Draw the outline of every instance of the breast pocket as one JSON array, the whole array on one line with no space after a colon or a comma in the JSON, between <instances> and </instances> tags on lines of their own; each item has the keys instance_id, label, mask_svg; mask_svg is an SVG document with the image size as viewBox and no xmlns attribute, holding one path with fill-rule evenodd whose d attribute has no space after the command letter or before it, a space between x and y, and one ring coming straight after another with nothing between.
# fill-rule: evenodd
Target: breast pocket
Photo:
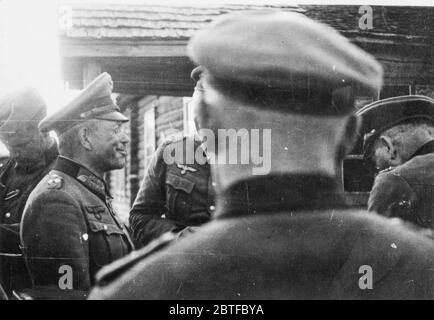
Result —
<instances>
[{"instance_id":1,"label":"breast pocket","mask_svg":"<svg viewBox=\"0 0 434 320\"><path fill-rule=\"evenodd\" d=\"M195 186L195 183L186 178L179 176L174 174L169 171L166 176L166 198L167 202L166 204L168 211L166 217L182 223L190 214L192 206L192 192Z\"/></svg>"},{"instance_id":2,"label":"breast pocket","mask_svg":"<svg viewBox=\"0 0 434 320\"><path fill-rule=\"evenodd\" d=\"M105 210L96 214L87 210L87 214L89 230L89 236L91 256L92 256L95 264L99 267L104 266L122 257L128 253L128 247L126 243L124 232L114 221L108 212L108 209L101 207Z\"/></svg>"}]
</instances>

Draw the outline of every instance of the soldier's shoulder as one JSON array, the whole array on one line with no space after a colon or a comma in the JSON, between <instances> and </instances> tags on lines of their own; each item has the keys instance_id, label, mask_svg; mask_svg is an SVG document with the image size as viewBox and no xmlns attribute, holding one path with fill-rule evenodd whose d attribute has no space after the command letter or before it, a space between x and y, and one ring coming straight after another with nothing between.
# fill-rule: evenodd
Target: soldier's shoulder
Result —
<instances>
[{"instance_id":1,"label":"soldier's shoulder","mask_svg":"<svg viewBox=\"0 0 434 320\"><path fill-rule=\"evenodd\" d=\"M202 140L197 134L174 134L164 139L162 143L168 145L168 144L183 143L189 142L194 143L195 147L201 145L203 141Z\"/></svg>"},{"instance_id":2,"label":"soldier's shoulder","mask_svg":"<svg viewBox=\"0 0 434 320\"><path fill-rule=\"evenodd\" d=\"M378 172L378 176L386 174L389 174L393 173L394 170L396 170L396 167L389 167L387 168L382 170Z\"/></svg>"},{"instance_id":3,"label":"soldier's shoulder","mask_svg":"<svg viewBox=\"0 0 434 320\"><path fill-rule=\"evenodd\" d=\"M411 179L412 173L408 169L401 165L402 166L392 167L388 168L379 172L375 179L374 188L375 186L378 192L378 188L385 190L388 188L398 189L403 188L407 188L412 186Z\"/></svg>"},{"instance_id":4,"label":"soldier's shoulder","mask_svg":"<svg viewBox=\"0 0 434 320\"><path fill-rule=\"evenodd\" d=\"M26 207L35 207L33 208L43 207L49 210L48 206L55 205L60 211L62 207L68 207L72 206L77 207L80 200L79 194L75 193L71 188L67 186L68 179L64 175L51 171L45 175L32 191L26 203ZM41 210L33 210L33 214L38 215L42 213Z\"/></svg>"},{"instance_id":5,"label":"soldier's shoulder","mask_svg":"<svg viewBox=\"0 0 434 320\"><path fill-rule=\"evenodd\" d=\"M390 184L395 186L397 182L401 182L404 177L404 176L400 167L400 166L396 167L390 167L383 170L379 171L375 179L375 185L386 185Z\"/></svg>"},{"instance_id":6,"label":"soldier's shoulder","mask_svg":"<svg viewBox=\"0 0 434 320\"><path fill-rule=\"evenodd\" d=\"M410 248L414 248L416 243L420 243L420 248L430 248L434 249L434 243L417 233L415 228L412 229L410 224L398 218L391 218L358 209L349 209L341 213L341 218L347 222L347 230L352 230L351 234L351 238L357 239L364 245L368 245L378 251L395 249L400 248L400 253L410 252ZM338 226L341 228L346 225L339 222ZM434 258L434 250L432 255Z\"/></svg>"},{"instance_id":7,"label":"soldier's shoulder","mask_svg":"<svg viewBox=\"0 0 434 320\"><path fill-rule=\"evenodd\" d=\"M57 189L55 190L62 189L64 186L64 177L61 175L57 173L50 171L47 175L46 180L45 178L46 188L49 189Z\"/></svg>"},{"instance_id":8,"label":"soldier's shoulder","mask_svg":"<svg viewBox=\"0 0 434 320\"><path fill-rule=\"evenodd\" d=\"M158 146L156 153L160 158L168 147L171 152L174 150L185 150L181 153L183 154L192 148L195 152L198 147L202 145L202 142L197 135L189 135L178 134L167 137L163 140Z\"/></svg>"},{"instance_id":9,"label":"soldier's shoulder","mask_svg":"<svg viewBox=\"0 0 434 320\"><path fill-rule=\"evenodd\" d=\"M172 243L177 239L177 235L171 232L167 232L157 239L153 241L148 245L141 249L136 251L134 251L125 257L118 260L107 266L103 268L97 273L96 278L97 285L102 286L108 285L124 274L137 264L147 259L165 248Z\"/></svg>"},{"instance_id":10,"label":"soldier's shoulder","mask_svg":"<svg viewBox=\"0 0 434 320\"><path fill-rule=\"evenodd\" d=\"M51 170L45 175L36 187L34 191L35 194L58 193L55 191L60 191L63 193L69 193L70 189L72 188L70 180L67 175L55 170Z\"/></svg>"},{"instance_id":11,"label":"soldier's shoulder","mask_svg":"<svg viewBox=\"0 0 434 320\"><path fill-rule=\"evenodd\" d=\"M179 142L184 141L186 137L185 135L181 133L176 133L178 134L173 134L166 137L163 141L166 143L175 143Z\"/></svg>"}]
</instances>

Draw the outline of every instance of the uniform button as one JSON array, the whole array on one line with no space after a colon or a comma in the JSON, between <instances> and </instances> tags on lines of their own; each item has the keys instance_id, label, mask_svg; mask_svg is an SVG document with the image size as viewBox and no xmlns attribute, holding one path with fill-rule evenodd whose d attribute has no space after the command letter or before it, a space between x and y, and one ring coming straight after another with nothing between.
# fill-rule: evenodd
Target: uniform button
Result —
<instances>
[{"instance_id":1,"label":"uniform button","mask_svg":"<svg viewBox=\"0 0 434 320\"><path fill-rule=\"evenodd\" d=\"M215 209L215 206L213 205L212 205L208 208L212 211L216 210Z\"/></svg>"},{"instance_id":2,"label":"uniform button","mask_svg":"<svg viewBox=\"0 0 434 320\"><path fill-rule=\"evenodd\" d=\"M10 218L11 215L10 212L6 213L5 216L6 218Z\"/></svg>"},{"instance_id":3,"label":"uniform button","mask_svg":"<svg viewBox=\"0 0 434 320\"><path fill-rule=\"evenodd\" d=\"M86 233L85 232L82 236L83 240L86 241L88 240L88 234Z\"/></svg>"},{"instance_id":4,"label":"uniform button","mask_svg":"<svg viewBox=\"0 0 434 320\"><path fill-rule=\"evenodd\" d=\"M104 225L103 228L105 230L109 229L108 228L107 225Z\"/></svg>"}]
</instances>

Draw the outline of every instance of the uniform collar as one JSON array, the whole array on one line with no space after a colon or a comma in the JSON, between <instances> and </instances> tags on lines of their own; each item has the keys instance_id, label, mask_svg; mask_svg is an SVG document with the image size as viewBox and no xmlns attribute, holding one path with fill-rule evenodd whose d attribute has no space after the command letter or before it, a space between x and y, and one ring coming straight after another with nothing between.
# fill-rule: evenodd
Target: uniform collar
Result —
<instances>
[{"instance_id":1,"label":"uniform collar","mask_svg":"<svg viewBox=\"0 0 434 320\"><path fill-rule=\"evenodd\" d=\"M76 179L91 191L105 201L107 197L112 198L104 181L104 180L99 177L88 168L84 165L72 159L68 158L64 156L59 156L53 169L63 172Z\"/></svg>"},{"instance_id":2,"label":"uniform collar","mask_svg":"<svg viewBox=\"0 0 434 320\"><path fill-rule=\"evenodd\" d=\"M225 217L223 218L261 213L270 214L285 211L297 211L321 209L342 208L347 207L342 193L339 191L336 180L332 177L318 174L304 174L302 175L269 175L260 177L256 177L236 183L217 197L217 205L220 209L216 214L217 218Z\"/></svg>"},{"instance_id":3,"label":"uniform collar","mask_svg":"<svg viewBox=\"0 0 434 320\"><path fill-rule=\"evenodd\" d=\"M431 153L434 153L434 140L431 140L420 147L410 158L411 159L417 156L423 155Z\"/></svg>"}]
</instances>

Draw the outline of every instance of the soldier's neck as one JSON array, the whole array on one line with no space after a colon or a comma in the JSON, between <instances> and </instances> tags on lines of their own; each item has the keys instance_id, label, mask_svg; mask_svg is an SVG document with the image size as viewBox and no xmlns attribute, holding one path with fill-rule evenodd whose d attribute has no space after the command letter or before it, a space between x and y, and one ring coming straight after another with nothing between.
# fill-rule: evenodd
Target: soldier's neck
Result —
<instances>
[{"instance_id":1,"label":"soldier's neck","mask_svg":"<svg viewBox=\"0 0 434 320\"><path fill-rule=\"evenodd\" d=\"M247 154L250 160L248 164L223 164L218 162L214 166L215 178L220 190L227 188L238 181L247 179L266 174L288 175L299 174L320 174L334 177L336 173L336 155L338 147L342 142L342 138L346 123L341 117L330 118L288 114L263 110L256 108L246 108L231 112L219 113L226 128L233 128L240 133L243 128L250 136ZM216 150L218 156L223 152L229 154L235 152L226 146L224 139L217 139L219 144ZM258 137L253 134L256 129L260 128ZM241 138L238 150L243 149ZM240 154L236 159L240 162Z\"/></svg>"},{"instance_id":2,"label":"soldier's neck","mask_svg":"<svg viewBox=\"0 0 434 320\"><path fill-rule=\"evenodd\" d=\"M336 171L335 149L319 141L316 142L312 141L299 145L292 143L286 137L281 139L274 137L271 143L271 151L269 155L269 159L264 159L263 163L255 164L216 164L212 165L213 177L217 183L217 187L219 191L223 191L239 181L254 178L264 174L269 175L277 175L312 174L325 175L335 177L337 170Z\"/></svg>"}]
</instances>

